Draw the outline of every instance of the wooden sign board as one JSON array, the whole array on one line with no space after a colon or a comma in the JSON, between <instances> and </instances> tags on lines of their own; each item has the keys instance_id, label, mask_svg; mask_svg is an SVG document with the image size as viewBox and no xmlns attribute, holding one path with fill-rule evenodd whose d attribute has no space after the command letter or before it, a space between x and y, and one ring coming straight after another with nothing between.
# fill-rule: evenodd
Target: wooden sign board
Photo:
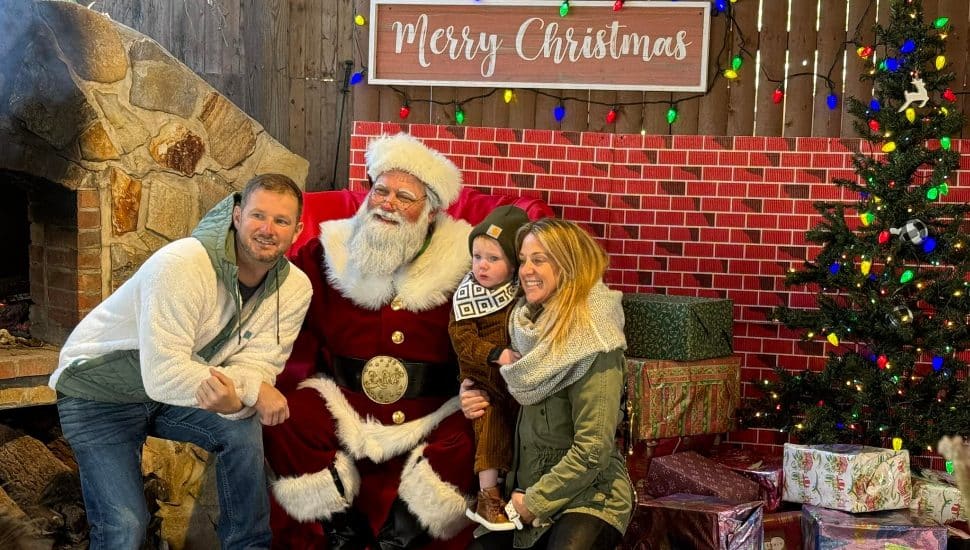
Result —
<instances>
[{"instance_id":1,"label":"wooden sign board","mask_svg":"<svg viewBox=\"0 0 970 550\"><path fill-rule=\"evenodd\" d=\"M613 11L611 2L574 0L565 18L560 16L560 0L371 0L368 82L378 84L662 91L706 91L708 69L710 2L692 1L627 1L619 11Z\"/></svg>"}]
</instances>

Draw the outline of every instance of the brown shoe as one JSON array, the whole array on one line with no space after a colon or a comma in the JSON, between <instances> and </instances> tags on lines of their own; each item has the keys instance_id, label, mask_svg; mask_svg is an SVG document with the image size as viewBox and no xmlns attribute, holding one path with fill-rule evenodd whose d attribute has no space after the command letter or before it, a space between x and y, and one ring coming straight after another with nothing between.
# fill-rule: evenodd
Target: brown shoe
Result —
<instances>
[{"instance_id":1,"label":"brown shoe","mask_svg":"<svg viewBox=\"0 0 970 550\"><path fill-rule=\"evenodd\" d=\"M506 503L502 497L499 488L496 486L483 489L479 492L475 512L470 509L466 510L466 516L476 522L482 525L492 531L505 531L515 529L515 525L509 520L504 511Z\"/></svg>"}]
</instances>

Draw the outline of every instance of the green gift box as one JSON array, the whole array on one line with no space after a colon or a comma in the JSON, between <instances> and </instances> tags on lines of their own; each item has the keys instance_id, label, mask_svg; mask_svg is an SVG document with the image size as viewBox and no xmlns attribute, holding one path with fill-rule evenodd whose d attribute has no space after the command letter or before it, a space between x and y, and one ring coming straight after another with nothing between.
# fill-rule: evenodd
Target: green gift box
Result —
<instances>
[{"instance_id":1,"label":"green gift box","mask_svg":"<svg viewBox=\"0 0 970 550\"><path fill-rule=\"evenodd\" d=\"M673 296L654 294L636 294L628 293L623 296L623 305L625 316L625 333L628 347L627 355L631 357L680 361L693 361L728 356L733 353L733 304L731 300L683 296Z\"/></svg>"}]
</instances>

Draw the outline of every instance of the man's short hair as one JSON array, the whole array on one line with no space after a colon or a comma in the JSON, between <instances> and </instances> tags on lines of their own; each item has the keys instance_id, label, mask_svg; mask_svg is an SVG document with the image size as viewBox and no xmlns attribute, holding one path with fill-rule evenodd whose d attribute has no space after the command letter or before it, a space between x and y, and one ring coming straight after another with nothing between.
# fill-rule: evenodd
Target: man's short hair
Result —
<instances>
[{"instance_id":1,"label":"man's short hair","mask_svg":"<svg viewBox=\"0 0 970 550\"><path fill-rule=\"evenodd\" d=\"M303 201L303 192L292 179L285 175L273 173L267 173L254 176L247 183L241 194L241 207L245 207L252 193L259 189L270 191L281 194L290 194L297 200L298 208L296 219L295 221L299 221L302 215Z\"/></svg>"}]
</instances>

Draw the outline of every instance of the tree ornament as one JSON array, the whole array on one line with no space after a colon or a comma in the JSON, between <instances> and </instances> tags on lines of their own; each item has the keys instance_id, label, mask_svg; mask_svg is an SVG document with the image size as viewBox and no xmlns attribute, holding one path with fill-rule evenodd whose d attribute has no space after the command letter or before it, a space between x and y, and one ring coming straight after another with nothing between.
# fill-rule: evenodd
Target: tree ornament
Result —
<instances>
[{"instance_id":1,"label":"tree ornament","mask_svg":"<svg viewBox=\"0 0 970 550\"><path fill-rule=\"evenodd\" d=\"M919 245L928 235L928 229L924 222L918 219L910 219L901 228L891 228L890 231L893 235L899 235L900 240L908 244Z\"/></svg>"},{"instance_id":2,"label":"tree ornament","mask_svg":"<svg viewBox=\"0 0 970 550\"><path fill-rule=\"evenodd\" d=\"M911 310L904 304L901 304L894 307L890 316L889 319L891 325L897 328L911 324L913 320L913 315Z\"/></svg>"},{"instance_id":3,"label":"tree ornament","mask_svg":"<svg viewBox=\"0 0 970 550\"><path fill-rule=\"evenodd\" d=\"M916 88L916 92L904 91L905 101L896 112L903 112L913 103L917 103L920 108L924 107L929 98L928 93L923 80L917 77L911 81L911 85Z\"/></svg>"}]
</instances>

